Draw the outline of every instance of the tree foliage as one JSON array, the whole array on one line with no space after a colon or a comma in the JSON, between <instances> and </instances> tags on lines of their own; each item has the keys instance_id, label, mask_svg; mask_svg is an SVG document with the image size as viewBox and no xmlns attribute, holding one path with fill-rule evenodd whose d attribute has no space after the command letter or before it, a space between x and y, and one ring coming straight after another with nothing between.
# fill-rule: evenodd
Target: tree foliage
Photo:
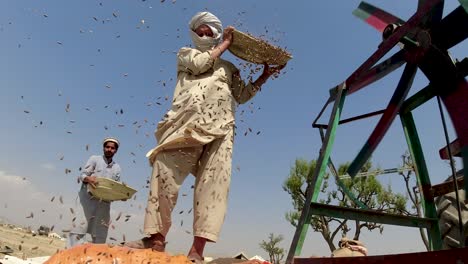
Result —
<instances>
[{"instance_id":1,"label":"tree foliage","mask_svg":"<svg viewBox=\"0 0 468 264\"><path fill-rule=\"evenodd\" d=\"M285 253L284 249L279 247L278 244L284 239L282 235L275 236L273 233L269 233L268 241L264 241L264 240L259 244L261 248L267 252L269 256L270 260L270 263L275 264L280 264L280 263L283 258Z\"/></svg>"},{"instance_id":2,"label":"tree foliage","mask_svg":"<svg viewBox=\"0 0 468 264\"><path fill-rule=\"evenodd\" d=\"M369 209L387 213L408 215L409 213L406 209L407 198L403 195L394 193L390 186L385 187L380 184L372 172L377 170L373 167L371 162L367 162L360 172L369 172L370 175L366 177L346 178L340 178L342 183L358 200L366 205ZM296 159L294 166L291 167L289 176L283 184L283 189L290 194L294 210L286 213L286 219L294 226L296 226L303 208L306 196L305 191L317 164L315 160L309 161L302 159ZM333 242L338 235L341 237L346 236L350 231L354 231L353 239L358 240L363 229L369 231L378 230L383 233L383 225L376 223L357 221L315 215L310 218L310 224L314 231L320 232L332 253L336 248ZM320 190L319 201L321 203L341 206L351 208L359 208L359 206L350 199L341 188L336 188L337 184L336 179L333 178L334 185L330 185L330 174L325 174ZM340 164L338 171L338 175L345 175L350 163Z\"/></svg>"}]
</instances>

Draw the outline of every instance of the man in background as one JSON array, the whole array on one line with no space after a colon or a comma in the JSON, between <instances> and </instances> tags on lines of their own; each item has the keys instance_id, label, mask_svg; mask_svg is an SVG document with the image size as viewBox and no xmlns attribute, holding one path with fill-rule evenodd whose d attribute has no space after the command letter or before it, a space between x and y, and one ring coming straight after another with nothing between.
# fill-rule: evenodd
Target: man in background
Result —
<instances>
[{"instance_id":1,"label":"man in background","mask_svg":"<svg viewBox=\"0 0 468 264\"><path fill-rule=\"evenodd\" d=\"M105 243L106 241L110 219L110 202L100 200L92 196L88 190L88 185L95 186L97 183L97 177L102 177L109 178L116 181L120 181L121 170L120 166L112 159L118 150L120 144L117 139L109 137L104 139L103 144L103 155L94 155L90 157L85 166L79 179L82 184L78 194L79 201L82 209L77 212L78 215L73 222L73 226L68 239L68 248L85 243L84 236L89 233L92 238L92 243Z\"/></svg>"}]
</instances>

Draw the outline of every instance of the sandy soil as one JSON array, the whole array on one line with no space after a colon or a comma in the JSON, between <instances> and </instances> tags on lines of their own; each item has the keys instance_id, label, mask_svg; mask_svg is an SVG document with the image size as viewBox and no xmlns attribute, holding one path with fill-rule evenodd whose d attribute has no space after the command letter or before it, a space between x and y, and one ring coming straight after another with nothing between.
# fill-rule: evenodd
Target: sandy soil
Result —
<instances>
[{"instance_id":1,"label":"sandy soil","mask_svg":"<svg viewBox=\"0 0 468 264\"><path fill-rule=\"evenodd\" d=\"M15 251L10 255L22 258L29 258L43 256L48 256L52 255L58 251L56 250L64 249L65 245L65 241L59 239L53 238L49 238L45 236L33 235L25 231L19 230L15 230L5 226L0 226L0 250L4 249L6 245ZM0 260L4 255L0 253Z\"/></svg>"}]
</instances>

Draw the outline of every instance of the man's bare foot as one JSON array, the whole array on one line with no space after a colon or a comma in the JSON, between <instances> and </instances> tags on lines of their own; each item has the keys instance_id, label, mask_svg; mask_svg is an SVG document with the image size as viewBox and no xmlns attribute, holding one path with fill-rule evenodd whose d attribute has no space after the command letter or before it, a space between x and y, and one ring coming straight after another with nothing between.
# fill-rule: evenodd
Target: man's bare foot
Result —
<instances>
[{"instance_id":1,"label":"man's bare foot","mask_svg":"<svg viewBox=\"0 0 468 264\"><path fill-rule=\"evenodd\" d=\"M123 247L124 246L136 249L148 249L150 248L156 251L163 252L165 251L165 246L168 242L165 242L165 238L159 233L155 234L153 234L149 237L145 237L139 240L132 241L123 243Z\"/></svg>"},{"instance_id":2,"label":"man's bare foot","mask_svg":"<svg viewBox=\"0 0 468 264\"><path fill-rule=\"evenodd\" d=\"M203 264L204 262L204 258L201 256L195 253L188 255L188 259L193 263L199 264Z\"/></svg>"},{"instance_id":3,"label":"man's bare foot","mask_svg":"<svg viewBox=\"0 0 468 264\"><path fill-rule=\"evenodd\" d=\"M207 239L201 237L195 236L194 239L191 249L189 251L188 255L187 255L189 259L190 260L195 263L203 263L204 258L203 257L203 253L205 245L206 245Z\"/></svg>"}]
</instances>

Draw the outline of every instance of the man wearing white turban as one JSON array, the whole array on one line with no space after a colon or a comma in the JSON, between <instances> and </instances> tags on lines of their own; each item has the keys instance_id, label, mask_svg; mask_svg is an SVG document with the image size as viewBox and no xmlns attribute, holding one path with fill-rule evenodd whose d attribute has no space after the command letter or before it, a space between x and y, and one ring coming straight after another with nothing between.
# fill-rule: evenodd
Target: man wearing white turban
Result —
<instances>
[{"instance_id":1,"label":"man wearing white turban","mask_svg":"<svg viewBox=\"0 0 468 264\"><path fill-rule=\"evenodd\" d=\"M217 17L212 14L208 12L198 12L191 20L189 24L190 32L192 40L196 48L201 51L204 52L211 49L217 45L220 41L222 36L222 30L223 30L221 21ZM205 31L211 35L197 35L201 32L195 32L200 26L207 27L210 29ZM208 32L211 31L211 34Z\"/></svg>"},{"instance_id":2,"label":"man wearing white turban","mask_svg":"<svg viewBox=\"0 0 468 264\"><path fill-rule=\"evenodd\" d=\"M210 12L199 12L189 21L190 32L195 48L182 47L177 54L177 80L171 108L158 124L155 135L159 145L146 154L153 169L143 231L149 236L139 240L125 243L125 245L134 248L150 248L160 251L165 251L165 238L171 225L171 214L177 200L179 188L188 174L192 173L196 178L194 189L193 211L194 215L193 230L194 240L188 254L189 258L196 262L203 260L203 253L206 242L213 242L217 241L226 212L231 173L232 150L233 146L235 109L237 105L246 102L253 97L270 76L280 71L284 66L272 68L265 64L263 72L256 81L246 84L240 77L239 70L231 63L219 57L232 43L233 27L227 27L224 32L220 20Z\"/></svg>"}]
</instances>

